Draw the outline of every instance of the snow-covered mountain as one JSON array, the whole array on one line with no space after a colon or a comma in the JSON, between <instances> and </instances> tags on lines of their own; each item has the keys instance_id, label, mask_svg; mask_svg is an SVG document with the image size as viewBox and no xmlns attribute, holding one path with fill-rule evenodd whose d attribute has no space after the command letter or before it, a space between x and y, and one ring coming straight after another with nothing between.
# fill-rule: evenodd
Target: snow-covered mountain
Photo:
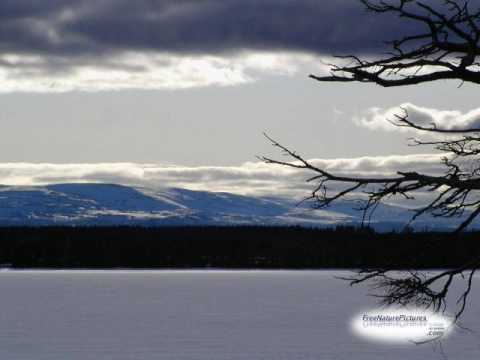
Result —
<instances>
[{"instance_id":1,"label":"snow-covered mountain","mask_svg":"<svg viewBox=\"0 0 480 360\"><path fill-rule=\"evenodd\" d=\"M339 202L327 209L315 210L307 206L297 206L291 200L241 196L228 193L217 193L174 188L157 190L109 184L60 184L46 186L24 187L0 186L0 226L11 225L135 225L152 226L175 225L293 225L316 226L357 225L361 222L362 213L354 209L352 204L347 202ZM376 212L371 225L379 230L401 229L413 215L407 210L397 206L381 205ZM455 226L453 221L425 219L417 222L413 225L420 229L447 228Z\"/></svg>"}]
</instances>

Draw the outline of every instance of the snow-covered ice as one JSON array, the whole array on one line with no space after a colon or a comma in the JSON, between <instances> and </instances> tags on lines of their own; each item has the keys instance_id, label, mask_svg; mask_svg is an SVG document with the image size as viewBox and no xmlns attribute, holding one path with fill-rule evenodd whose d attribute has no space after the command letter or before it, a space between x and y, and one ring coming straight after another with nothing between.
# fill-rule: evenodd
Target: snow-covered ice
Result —
<instances>
[{"instance_id":1,"label":"snow-covered ice","mask_svg":"<svg viewBox=\"0 0 480 360\"><path fill-rule=\"evenodd\" d=\"M355 336L349 326L352 316L366 307L373 306L374 300L366 296L364 288L352 288L342 281L334 278L339 272L315 271L119 271L13 271L0 273L0 359L17 360L33 359L38 360L234 360L330 359L381 360L410 360L441 359L440 354L428 346L378 344ZM480 279L477 278L469 307L464 317L465 325L478 333L453 333L443 344L446 354L455 360L480 359L480 343L478 335L480 328Z\"/></svg>"}]
</instances>

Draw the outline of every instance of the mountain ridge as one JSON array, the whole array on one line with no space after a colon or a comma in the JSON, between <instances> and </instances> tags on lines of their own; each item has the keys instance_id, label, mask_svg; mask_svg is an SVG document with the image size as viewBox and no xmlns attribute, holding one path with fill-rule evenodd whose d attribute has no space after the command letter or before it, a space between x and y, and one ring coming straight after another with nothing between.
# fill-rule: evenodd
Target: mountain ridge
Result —
<instances>
[{"instance_id":1,"label":"mountain ridge","mask_svg":"<svg viewBox=\"0 0 480 360\"><path fill-rule=\"evenodd\" d=\"M127 225L150 226L227 225L273 225L284 226L295 225L315 227L329 227L341 225L360 226L362 219L362 213L354 209L351 202L338 202L326 209L313 209L305 205L297 206L293 200L279 198L246 196L223 192L198 191L179 188L168 188L158 189L101 183L64 183L39 186L16 186L0 185L0 226L42 226L65 225L77 226L86 225L98 226ZM401 229L407 224L412 215L410 211L398 206L381 204L369 224L375 229L385 231ZM455 224L444 219L427 218L423 221L417 221L412 226L417 229L451 229Z\"/></svg>"}]
</instances>

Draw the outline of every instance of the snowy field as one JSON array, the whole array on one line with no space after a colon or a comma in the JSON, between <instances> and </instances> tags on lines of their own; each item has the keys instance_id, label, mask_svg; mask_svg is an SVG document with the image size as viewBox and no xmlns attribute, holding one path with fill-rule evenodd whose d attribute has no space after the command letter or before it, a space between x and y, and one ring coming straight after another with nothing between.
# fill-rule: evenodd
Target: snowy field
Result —
<instances>
[{"instance_id":1,"label":"snowy field","mask_svg":"<svg viewBox=\"0 0 480 360\"><path fill-rule=\"evenodd\" d=\"M365 296L365 289L348 287L343 281L333 278L340 272L314 271L285 271L271 272L249 271L54 271L6 271L0 273L0 359L17 360L98 360L105 359L154 360L260 360L353 359L357 360L442 359L441 354L429 345L388 345L369 342L352 334L349 324L351 318L360 311L374 306L374 299ZM480 279L477 278L469 309L465 315L464 324L477 332L471 333L455 333L445 340L443 345L446 355L455 360L480 358Z\"/></svg>"}]
</instances>

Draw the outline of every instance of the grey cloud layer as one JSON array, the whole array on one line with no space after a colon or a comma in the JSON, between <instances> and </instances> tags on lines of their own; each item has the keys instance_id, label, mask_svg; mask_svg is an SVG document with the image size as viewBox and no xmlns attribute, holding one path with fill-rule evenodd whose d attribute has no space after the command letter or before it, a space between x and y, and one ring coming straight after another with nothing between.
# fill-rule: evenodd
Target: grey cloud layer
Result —
<instances>
[{"instance_id":1,"label":"grey cloud layer","mask_svg":"<svg viewBox=\"0 0 480 360\"><path fill-rule=\"evenodd\" d=\"M259 163L250 162L239 166L223 167L187 167L162 165L126 163L82 164L46 164L10 163L0 164L0 184L13 185L40 185L56 183L83 182L98 182L140 186L155 188L168 187L182 187L196 190L221 191L249 195L303 197L311 190L311 185L304 183L311 174L307 172L298 170ZM367 157L352 159L320 160L311 160L315 164L335 173L347 175L358 174L368 176L376 175L381 176L389 176L394 175L396 171L415 170L430 174L438 174L442 172L439 155L415 155L411 156Z\"/></svg>"},{"instance_id":2,"label":"grey cloud layer","mask_svg":"<svg viewBox=\"0 0 480 360\"><path fill-rule=\"evenodd\" d=\"M457 110L446 110L423 107L409 103L405 103L398 106L384 109L380 108L370 108L363 117L356 118L355 121L358 125L374 130L397 131L415 131L404 127L399 127L393 126L391 122L395 122L397 116L402 116L408 113L408 120L417 125L428 128L434 125L438 128L453 130L461 130L474 128L476 129L480 128L480 107L464 113Z\"/></svg>"},{"instance_id":3,"label":"grey cloud layer","mask_svg":"<svg viewBox=\"0 0 480 360\"><path fill-rule=\"evenodd\" d=\"M301 68L304 73L313 72L319 74L330 68L319 61L318 56L327 57L333 54L375 54L384 50L384 40L395 38L398 33L411 33L415 24L399 22L395 17L367 14L358 0L135 0L2 0L0 5L0 92L60 92L76 90L87 91L133 89L173 89L206 86L227 86L247 83L271 74L273 68L275 75L291 75L294 68ZM251 54L276 55L279 59L252 59ZM280 59L282 55L291 59Z\"/></svg>"},{"instance_id":4,"label":"grey cloud layer","mask_svg":"<svg viewBox=\"0 0 480 360\"><path fill-rule=\"evenodd\" d=\"M400 31L410 31L405 25L386 16L379 17L366 14L357 0L318 1L314 0L135 0L2 0L0 6L0 51L5 52L38 54L53 53L59 56L97 56L113 51L152 50L165 52L215 54L245 49L268 50L286 50L316 53L372 52L382 45L381 41L394 37Z\"/></svg>"}]
</instances>

